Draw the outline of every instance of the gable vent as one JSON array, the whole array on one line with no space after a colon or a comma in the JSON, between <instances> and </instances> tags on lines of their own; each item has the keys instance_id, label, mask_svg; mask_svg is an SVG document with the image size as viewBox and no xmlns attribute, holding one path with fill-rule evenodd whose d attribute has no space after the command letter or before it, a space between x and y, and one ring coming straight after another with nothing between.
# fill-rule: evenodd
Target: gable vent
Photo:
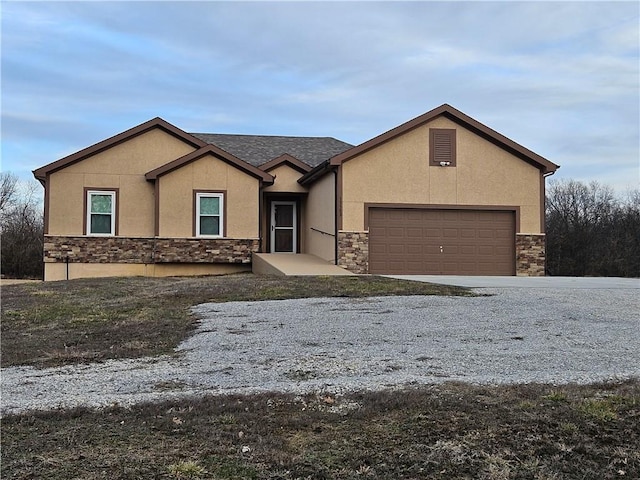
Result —
<instances>
[{"instance_id":1,"label":"gable vent","mask_svg":"<svg viewBox=\"0 0 640 480\"><path fill-rule=\"evenodd\" d=\"M455 166L456 162L456 140L455 129L430 129L430 165L443 166Z\"/></svg>"}]
</instances>

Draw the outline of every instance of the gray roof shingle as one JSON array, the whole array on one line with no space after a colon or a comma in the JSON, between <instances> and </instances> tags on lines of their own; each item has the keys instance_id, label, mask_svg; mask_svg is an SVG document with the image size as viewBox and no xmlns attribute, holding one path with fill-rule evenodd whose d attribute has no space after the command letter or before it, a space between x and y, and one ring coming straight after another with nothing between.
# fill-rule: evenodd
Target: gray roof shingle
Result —
<instances>
[{"instance_id":1,"label":"gray roof shingle","mask_svg":"<svg viewBox=\"0 0 640 480\"><path fill-rule=\"evenodd\" d=\"M331 137L298 137L224 134L191 133L191 135L216 146L256 167L261 165L285 153L294 157L312 167L316 166L332 157L353 147L354 146Z\"/></svg>"}]
</instances>

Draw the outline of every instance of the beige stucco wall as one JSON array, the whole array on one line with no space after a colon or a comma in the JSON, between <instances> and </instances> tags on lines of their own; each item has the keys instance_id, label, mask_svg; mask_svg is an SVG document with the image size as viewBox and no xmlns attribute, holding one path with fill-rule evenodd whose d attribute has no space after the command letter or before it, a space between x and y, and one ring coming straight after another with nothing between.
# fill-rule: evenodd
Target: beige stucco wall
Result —
<instances>
[{"instance_id":1,"label":"beige stucco wall","mask_svg":"<svg viewBox=\"0 0 640 480\"><path fill-rule=\"evenodd\" d=\"M69 279L126 276L145 276L156 277L179 276L214 275L230 274L250 271L250 265L228 264L129 264L117 263L109 264L87 263L69 263ZM44 281L67 280L67 266L63 263L45 263Z\"/></svg>"},{"instance_id":2,"label":"beige stucco wall","mask_svg":"<svg viewBox=\"0 0 640 480\"><path fill-rule=\"evenodd\" d=\"M335 223L334 219L335 211L335 178L334 174L327 174L311 186L305 205L304 216L306 220L306 240L304 253L309 253L317 256L327 261L335 261L335 237L311 230L311 227L328 233L335 234Z\"/></svg>"},{"instance_id":3,"label":"beige stucco wall","mask_svg":"<svg viewBox=\"0 0 640 480\"><path fill-rule=\"evenodd\" d=\"M154 129L86 159L51 174L49 178L49 233L53 235L83 235L84 188L110 188L119 189L119 235L137 237L154 236L154 189L153 184L145 180L145 173L184 155L194 150L194 148L160 129Z\"/></svg>"},{"instance_id":4,"label":"beige stucco wall","mask_svg":"<svg viewBox=\"0 0 640 480\"><path fill-rule=\"evenodd\" d=\"M212 155L207 155L158 178L159 186L159 237L192 237L194 217L194 190L225 191L225 215L226 229L223 235L228 238L258 238L259 216L259 180Z\"/></svg>"},{"instance_id":5,"label":"beige stucco wall","mask_svg":"<svg viewBox=\"0 0 640 480\"><path fill-rule=\"evenodd\" d=\"M376 203L442 204L520 206L520 233L541 233L540 171L536 168L445 117L438 117L430 122L359 156L345 162L342 166L342 185L343 231L364 231L364 203ZM456 128L457 165L453 167L429 166L429 128Z\"/></svg>"},{"instance_id":6,"label":"beige stucco wall","mask_svg":"<svg viewBox=\"0 0 640 480\"><path fill-rule=\"evenodd\" d=\"M309 190L298 183L298 179L303 175L298 171L285 164L284 164L268 171L268 173L274 176L275 180L274 184L263 189L266 192L276 192L299 193L305 193Z\"/></svg>"}]
</instances>

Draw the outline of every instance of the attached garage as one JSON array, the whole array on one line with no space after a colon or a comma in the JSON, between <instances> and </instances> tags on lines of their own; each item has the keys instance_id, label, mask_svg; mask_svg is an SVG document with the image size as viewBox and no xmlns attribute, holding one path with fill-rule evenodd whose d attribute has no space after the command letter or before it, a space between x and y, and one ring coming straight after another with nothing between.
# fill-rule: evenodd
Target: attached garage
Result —
<instances>
[{"instance_id":1,"label":"attached garage","mask_svg":"<svg viewBox=\"0 0 640 480\"><path fill-rule=\"evenodd\" d=\"M500 275L515 275L515 265L516 209L454 208L410 208L386 207L369 207L368 212L369 242L369 272L376 274Z\"/></svg>"}]
</instances>

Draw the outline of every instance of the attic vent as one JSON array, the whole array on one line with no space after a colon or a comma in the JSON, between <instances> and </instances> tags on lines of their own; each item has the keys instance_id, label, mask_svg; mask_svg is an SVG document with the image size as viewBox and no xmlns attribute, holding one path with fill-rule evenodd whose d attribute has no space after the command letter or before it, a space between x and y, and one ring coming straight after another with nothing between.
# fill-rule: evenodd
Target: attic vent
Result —
<instances>
[{"instance_id":1,"label":"attic vent","mask_svg":"<svg viewBox=\"0 0 640 480\"><path fill-rule=\"evenodd\" d=\"M430 161L429 159L430 165L439 166L456 166L456 129L430 129Z\"/></svg>"}]
</instances>

